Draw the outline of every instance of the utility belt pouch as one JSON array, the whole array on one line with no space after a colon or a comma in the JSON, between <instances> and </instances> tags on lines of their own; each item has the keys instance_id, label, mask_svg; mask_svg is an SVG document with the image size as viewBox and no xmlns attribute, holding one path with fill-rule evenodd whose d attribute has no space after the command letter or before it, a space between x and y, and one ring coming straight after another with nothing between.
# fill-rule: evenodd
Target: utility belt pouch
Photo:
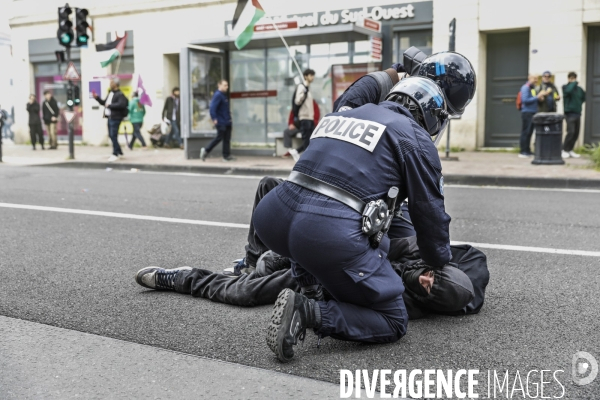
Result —
<instances>
[{"instance_id":1,"label":"utility belt pouch","mask_svg":"<svg viewBox=\"0 0 600 400\"><path fill-rule=\"evenodd\" d=\"M397 187L393 187L389 189L385 202L384 200L371 201L367 204L363 212L362 221L362 231L368 236L371 247L378 248L384 235L387 233L391 225L394 215L395 206L399 191Z\"/></svg>"}]
</instances>

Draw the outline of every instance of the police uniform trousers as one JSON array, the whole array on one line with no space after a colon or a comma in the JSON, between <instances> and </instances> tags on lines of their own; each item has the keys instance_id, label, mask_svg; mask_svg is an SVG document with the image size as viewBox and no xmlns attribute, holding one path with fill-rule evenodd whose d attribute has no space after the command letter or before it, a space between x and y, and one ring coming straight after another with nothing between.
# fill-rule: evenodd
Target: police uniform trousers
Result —
<instances>
[{"instance_id":1,"label":"police uniform trousers","mask_svg":"<svg viewBox=\"0 0 600 400\"><path fill-rule=\"evenodd\" d=\"M394 342L406 333L408 318L402 295L404 291L403 282L391 266L387 256L390 241L386 236L377 250L369 245L368 237L361 232L361 216L354 210L336 200L285 181L268 193L257 206L253 218L256 233L267 247L277 253L292 259L293 272L300 285L305 286L320 282L335 300L318 302L322 316L322 325L315 333L344 340L381 343Z\"/></svg>"}]
</instances>

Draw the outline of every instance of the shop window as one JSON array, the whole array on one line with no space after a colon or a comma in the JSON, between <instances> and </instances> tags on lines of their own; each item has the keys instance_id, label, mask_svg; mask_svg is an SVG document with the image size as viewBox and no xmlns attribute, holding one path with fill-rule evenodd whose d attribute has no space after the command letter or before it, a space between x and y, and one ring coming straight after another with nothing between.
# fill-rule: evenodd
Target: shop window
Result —
<instances>
[{"instance_id":1,"label":"shop window","mask_svg":"<svg viewBox=\"0 0 600 400\"><path fill-rule=\"evenodd\" d=\"M213 131L214 127L209 112L210 101L217 87L218 81L224 77L223 60L222 56L192 51L190 53L190 90L192 106L192 114L191 129L192 133L200 133Z\"/></svg>"},{"instance_id":2,"label":"shop window","mask_svg":"<svg viewBox=\"0 0 600 400\"><path fill-rule=\"evenodd\" d=\"M432 30L416 30L414 31L406 31L398 32L394 35L393 52L393 60L401 60L404 51L413 46L418 47L423 52L428 55L430 55L432 51Z\"/></svg>"}]
</instances>

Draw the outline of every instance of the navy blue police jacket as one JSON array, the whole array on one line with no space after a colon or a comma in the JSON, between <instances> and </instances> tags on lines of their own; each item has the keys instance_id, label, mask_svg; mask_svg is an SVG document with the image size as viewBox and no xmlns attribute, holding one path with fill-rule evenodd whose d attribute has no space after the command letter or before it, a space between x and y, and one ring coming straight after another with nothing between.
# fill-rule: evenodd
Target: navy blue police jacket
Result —
<instances>
[{"instance_id":1,"label":"navy blue police jacket","mask_svg":"<svg viewBox=\"0 0 600 400\"><path fill-rule=\"evenodd\" d=\"M313 132L309 146L293 169L346 190L366 202L384 198L390 187L395 186L400 190L400 199L408 198L408 207L413 222L422 259L432 267L440 267L448 263L451 258L449 235L450 216L445 212L441 163L436 149L429 134L418 125L408 110L394 102L384 101L379 104L366 104L356 108L329 114L322 119ZM352 103L372 101L368 95ZM338 109L344 105L337 102Z\"/></svg>"}]
</instances>

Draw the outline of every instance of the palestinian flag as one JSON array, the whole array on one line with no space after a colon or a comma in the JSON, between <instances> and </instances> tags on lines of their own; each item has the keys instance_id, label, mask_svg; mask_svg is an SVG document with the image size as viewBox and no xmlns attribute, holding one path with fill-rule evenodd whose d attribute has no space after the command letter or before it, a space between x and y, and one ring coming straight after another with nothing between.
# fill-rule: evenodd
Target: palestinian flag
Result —
<instances>
[{"instance_id":1,"label":"palestinian flag","mask_svg":"<svg viewBox=\"0 0 600 400\"><path fill-rule=\"evenodd\" d=\"M260 20L265 14L265 12L260 4L258 0L239 0L234 14L232 27L233 29L233 34L236 38L234 43L239 51L250 42L254 31L254 27L258 20Z\"/></svg>"},{"instance_id":2,"label":"palestinian flag","mask_svg":"<svg viewBox=\"0 0 600 400\"><path fill-rule=\"evenodd\" d=\"M101 66L105 67L109 65L114 61L121 55L123 54L127 37L127 33L123 38L118 38L114 41L106 44L96 44L96 51L99 55L101 62Z\"/></svg>"}]
</instances>

